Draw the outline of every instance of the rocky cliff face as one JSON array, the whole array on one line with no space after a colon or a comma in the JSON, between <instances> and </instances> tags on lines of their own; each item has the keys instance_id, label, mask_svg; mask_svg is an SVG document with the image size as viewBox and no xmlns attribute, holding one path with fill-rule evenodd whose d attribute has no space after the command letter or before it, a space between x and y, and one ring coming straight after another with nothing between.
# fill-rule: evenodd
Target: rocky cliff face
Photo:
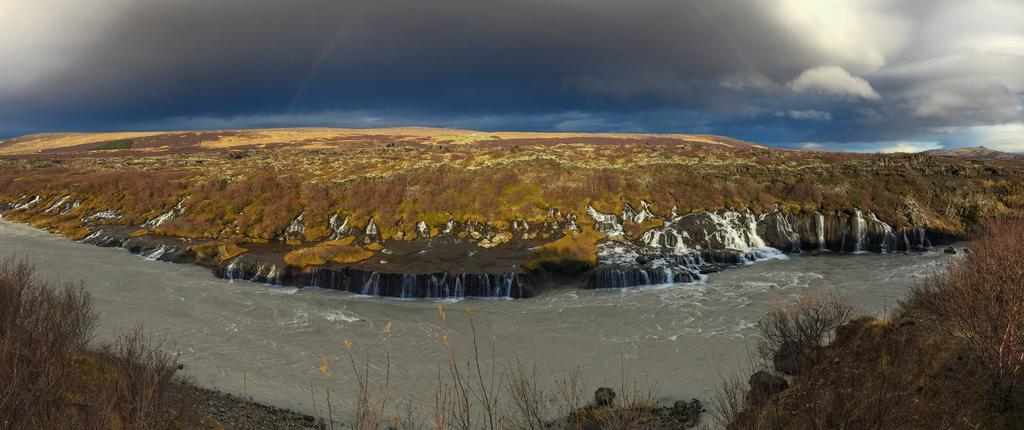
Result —
<instances>
[{"instance_id":1,"label":"rocky cliff face","mask_svg":"<svg viewBox=\"0 0 1024 430\"><path fill-rule=\"evenodd\" d=\"M792 214L787 214L777 211L762 215L757 223L757 232L767 245L788 252L813 251L811 250L842 252L898 252L924 250L931 246L924 227L911 227L895 229L872 214L864 215L859 209L853 209L850 214L836 213L825 215L820 212Z\"/></svg>"},{"instance_id":2,"label":"rocky cliff face","mask_svg":"<svg viewBox=\"0 0 1024 430\"><path fill-rule=\"evenodd\" d=\"M491 297L496 298L525 298L534 296L536 292L525 272L485 273L461 273L445 271L412 274L389 272L348 267L320 267L298 268L289 266L281 262L278 255L263 253L259 255L245 254L223 261L205 258L192 251L190 246L178 239L165 237L132 237L128 234L134 229L119 226L107 226L86 237L83 242L98 246L120 248L149 260L200 264L211 268L216 276L233 281L248 281L268 284L301 287L313 287L346 291L363 295L393 297L406 299L429 298Z\"/></svg>"},{"instance_id":3,"label":"rocky cliff face","mask_svg":"<svg viewBox=\"0 0 1024 430\"><path fill-rule=\"evenodd\" d=\"M786 258L785 253L812 252L835 252L839 253L920 251L928 249L933 242L949 239L921 226L894 228L871 213L855 209L844 212L785 212L778 209L759 214L749 211L704 211L681 214L673 207L667 215L659 216L648 202L640 202L637 209L627 203L619 214L601 212L588 205L584 221L573 214L551 209L544 221L513 220L509 222L450 221L435 227L416 220L414 236L384 239L376 222L371 218L364 226L354 225L341 213L331 217L326 226L307 226L301 213L277 236L280 247L302 247L309 228L328 228L332 239L354 236L357 244L375 244L384 258L390 244L409 243L425 252L440 244L463 244L468 253L444 257L452 266L436 265L405 274L401 263L384 270L338 265L330 267L291 267L281 260L282 251L234 255L225 260L208 260L192 251L193 242L168 236L138 235L182 215L187 209L185 198L168 211L137 226L111 225L120 219L114 210L91 211L82 219L93 230L83 241L101 246L119 247L153 260L196 263L211 267L218 276L228 279L298 286L311 286L348 291L358 294L410 298L496 297L521 298L537 294L537 275L522 269L495 271L451 270L461 262L472 260L477 250L515 246L525 249L530 241L547 241L582 230L581 223L606 235L598 245L597 265L582 276L584 288L615 288L694 281L723 268L769 258ZM23 213L35 209L43 216L76 207L78 200L66 195L49 197L25 196L4 206L5 213Z\"/></svg>"},{"instance_id":4,"label":"rocky cliff face","mask_svg":"<svg viewBox=\"0 0 1024 430\"><path fill-rule=\"evenodd\" d=\"M927 250L931 245L929 234L924 227L893 228L873 214L864 214L858 208L846 213L787 213L777 210L758 215L751 212L721 211L678 215L674 209L661 226L647 230L637 241L631 241L622 234L624 223L630 223L630 217L625 215L622 221L613 214L604 214L590 208L588 213L595 223L595 228L605 232L612 242L603 245L599 257L600 265L590 274L586 285L591 288L615 288L697 280L706 273L718 270L729 265L747 264L760 259L785 258L784 253L813 252L901 252ZM623 214L632 214L628 206Z\"/></svg>"}]
</instances>

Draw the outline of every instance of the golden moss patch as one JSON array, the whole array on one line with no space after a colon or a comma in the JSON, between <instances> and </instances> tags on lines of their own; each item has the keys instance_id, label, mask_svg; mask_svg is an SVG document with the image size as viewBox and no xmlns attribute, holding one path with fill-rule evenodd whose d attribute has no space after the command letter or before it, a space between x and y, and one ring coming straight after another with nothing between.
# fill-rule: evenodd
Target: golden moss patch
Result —
<instances>
[{"instance_id":1,"label":"golden moss patch","mask_svg":"<svg viewBox=\"0 0 1024 430\"><path fill-rule=\"evenodd\" d=\"M604 238L604 234L586 226L578 233L570 232L561 238L541 246L535 250L535 256L522 266L530 270L536 270L543 267L552 268L577 266L583 268L589 268L597 265L597 242Z\"/></svg>"},{"instance_id":2,"label":"golden moss patch","mask_svg":"<svg viewBox=\"0 0 1024 430\"><path fill-rule=\"evenodd\" d=\"M373 256L375 253L351 244L354 238L349 237L339 240L325 242L313 247L298 249L290 252L284 256L284 260L288 265L300 267L317 266L326 264L329 262L341 264L350 264L365 260Z\"/></svg>"},{"instance_id":3,"label":"golden moss patch","mask_svg":"<svg viewBox=\"0 0 1024 430\"><path fill-rule=\"evenodd\" d=\"M140 229L135 231L134 231L128 236L133 237L140 237L150 235L155 233L152 229Z\"/></svg>"},{"instance_id":4,"label":"golden moss patch","mask_svg":"<svg viewBox=\"0 0 1024 430\"><path fill-rule=\"evenodd\" d=\"M229 260L247 252L248 250L234 243L228 242L213 242L189 247L189 250L195 253L197 260L204 261L213 261L219 263Z\"/></svg>"}]
</instances>

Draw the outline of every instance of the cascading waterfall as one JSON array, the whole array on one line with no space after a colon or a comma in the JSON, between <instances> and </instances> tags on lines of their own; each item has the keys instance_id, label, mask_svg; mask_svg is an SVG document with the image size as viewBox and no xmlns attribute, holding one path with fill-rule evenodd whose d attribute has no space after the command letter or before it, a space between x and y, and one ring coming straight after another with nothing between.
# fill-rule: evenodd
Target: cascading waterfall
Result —
<instances>
[{"instance_id":1,"label":"cascading waterfall","mask_svg":"<svg viewBox=\"0 0 1024 430\"><path fill-rule=\"evenodd\" d=\"M379 272L372 272L369 278L364 282L362 290L362 295L379 295L379 280L380 276Z\"/></svg>"},{"instance_id":2,"label":"cascading waterfall","mask_svg":"<svg viewBox=\"0 0 1024 430\"><path fill-rule=\"evenodd\" d=\"M866 248L867 234L866 223L859 209L854 209L852 217L853 221L851 225L852 232L854 233L855 243L853 250L856 253L865 252Z\"/></svg>"},{"instance_id":3,"label":"cascading waterfall","mask_svg":"<svg viewBox=\"0 0 1024 430\"><path fill-rule=\"evenodd\" d=\"M224 277L230 282L237 280L244 280L244 275L241 269L240 260L241 262L242 257L237 257L232 259L224 269L223 272Z\"/></svg>"},{"instance_id":4,"label":"cascading waterfall","mask_svg":"<svg viewBox=\"0 0 1024 430\"><path fill-rule=\"evenodd\" d=\"M815 212L815 225L818 248L818 251L828 249L826 248L825 227L825 219L823 214L819 212Z\"/></svg>"},{"instance_id":5,"label":"cascading waterfall","mask_svg":"<svg viewBox=\"0 0 1024 430\"><path fill-rule=\"evenodd\" d=\"M29 201L25 203L18 205L17 205L11 210L24 210L28 209L41 200L40 196L36 195Z\"/></svg>"},{"instance_id":6,"label":"cascading waterfall","mask_svg":"<svg viewBox=\"0 0 1024 430\"><path fill-rule=\"evenodd\" d=\"M150 260L157 260L167 252L168 248L166 245L161 245L147 253L142 254L145 259Z\"/></svg>"},{"instance_id":7,"label":"cascading waterfall","mask_svg":"<svg viewBox=\"0 0 1024 430\"><path fill-rule=\"evenodd\" d=\"M50 213L56 210L67 201L70 197L71 196L63 196L47 209L43 212L46 213Z\"/></svg>"},{"instance_id":8,"label":"cascading waterfall","mask_svg":"<svg viewBox=\"0 0 1024 430\"><path fill-rule=\"evenodd\" d=\"M624 237L624 224L654 219L650 203L642 202L639 213L627 205L621 222L615 214L600 213L588 205L586 212L610 240L599 243L598 266L585 281L590 288L614 288L694 281L730 265L748 264L768 258L786 258L781 249L796 252L811 249L847 252L894 252L928 249L931 245L926 229L919 227L893 228L874 215L855 209L848 213L784 213L778 210L757 216L750 212L723 211L679 214L675 207L661 226L649 229L636 242ZM527 273L461 274L445 272L422 274L387 273L353 267L300 269L283 265L279 260L259 261L262 257L244 254L219 265L203 260L199 264L212 265L216 274L231 281L240 280L297 286L308 286L349 291L357 294L403 298L530 297L536 293L526 282ZM122 248L149 260L195 262L197 257L178 239L158 237L132 237L130 227L104 223L81 241L101 246ZM70 195L46 199L46 212L72 210L80 204L79 200L69 203ZM469 222L464 230L476 238L494 236L493 225ZM335 236L350 232L349 219L336 214L330 218L329 226ZM172 210L146 222L143 226L157 226L181 213L184 198ZM300 213L283 233L285 237L301 236L306 230ZM372 218L363 230L362 242L376 242L380 233ZM121 218L121 212L111 209L89 214L82 221ZM28 207L43 200L40 196L22 196L17 203L8 203L7 210ZM416 225L417 236L423 240L432 237L430 226L420 220ZM512 232L532 237L525 221L512 221ZM456 230L456 223L450 219L441 232L444 236ZM558 222L544 221L542 231L557 230ZM575 214L566 214L564 225L575 226Z\"/></svg>"}]
</instances>

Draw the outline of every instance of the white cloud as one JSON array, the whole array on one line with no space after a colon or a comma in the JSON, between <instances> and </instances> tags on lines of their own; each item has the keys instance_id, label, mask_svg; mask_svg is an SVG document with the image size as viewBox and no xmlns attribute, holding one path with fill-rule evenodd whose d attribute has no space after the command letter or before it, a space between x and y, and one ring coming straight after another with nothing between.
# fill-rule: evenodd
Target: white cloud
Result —
<instances>
[{"instance_id":1,"label":"white cloud","mask_svg":"<svg viewBox=\"0 0 1024 430\"><path fill-rule=\"evenodd\" d=\"M821 151L856 152L861 153L913 153L935 149L941 149L945 147L942 142L936 141L883 141L879 142L810 142L800 143L788 146L806 150Z\"/></svg>"},{"instance_id":2,"label":"white cloud","mask_svg":"<svg viewBox=\"0 0 1024 430\"><path fill-rule=\"evenodd\" d=\"M980 34L973 34L962 37L957 44L960 50L986 54L998 54L1007 55L1024 56L1024 36L1020 35L1001 33L984 33Z\"/></svg>"},{"instance_id":3,"label":"white cloud","mask_svg":"<svg viewBox=\"0 0 1024 430\"><path fill-rule=\"evenodd\" d=\"M28 86L48 73L68 66L77 50L91 42L91 29L102 28L117 19L124 8L132 0L102 0L71 2L60 0L36 0L30 1L0 0L0 92L20 89Z\"/></svg>"},{"instance_id":4,"label":"white cloud","mask_svg":"<svg viewBox=\"0 0 1024 430\"><path fill-rule=\"evenodd\" d=\"M829 112L817 110L789 110L784 112L782 111L776 112L776 116L781 117L786 117L792 119L799 120L830 121L833 115Z\"/></svg>"},{"instance_id":5,"label":"white cloud","mask_svg":"<svg viewBox=\"0 0 1024 430\"><path fill-rule=\"evenodd\" d=\"M1015 122L998 125L968 127L953 131L955 135L951 140L953 146L983 146L1000 151L1024 153L1024 122Z\"/></svg>"},{"instance_id":6,"label":"white cloud","mask_svg":"<svg viewBox=\"0 0 1024 430\"><path fill-rule=\"evenodd\" d=\"M796 79L789 83L789 87L796 92L818 92L840 97L859 98L871 100L880 100L880 96L867 81L862 78L850 75L844 68L836 66L821 66L803 71Z\"/></svg>"},{"instance_id":7,"label":"white cloud","mask_svg":"<svg viewBox=\"0 0 1024 430\"><path fill-rule=\"evenodd\" d=\"M877 148L877 152L886 153L914 153L923 151L944 148L939 142L925 142L910 141L906 142L882 142L888 146Z\"/></svg>"},{"instance_id":8,"label":"white cloud","mask_svg":"<svg viewBox=\"0 0 1024 430\"><path fill-rule=\"evenodd\" d=\"M967 121L977 118L998 121L1011 121L1019 117L1019 98L1004 83L987 79L971 77L926 82L900 95L910 101L914 107L912 114L917 117Z\"/></svg>"},{"instance_id":9,"label":"white cloud","mask_svg":"<svg viewBox=\"0 0 1024 430\"><path fill-rule=\"evenodd\" d=\"M912 19L905 15L887 10L888 2L881 0L779 0L775 8L777 19L794 32L803 36L810 47L830 62L859 74L867 73L883 67L890 56L896 55L906 44L913 26Z\"/></svg>"}]
</instances>

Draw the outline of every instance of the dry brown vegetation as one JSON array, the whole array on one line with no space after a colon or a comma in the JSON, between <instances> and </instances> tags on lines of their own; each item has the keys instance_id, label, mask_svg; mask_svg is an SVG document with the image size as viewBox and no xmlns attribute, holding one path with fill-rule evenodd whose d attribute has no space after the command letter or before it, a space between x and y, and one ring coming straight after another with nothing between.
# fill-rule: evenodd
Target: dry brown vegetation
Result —
<instances>
[{"instance_id":1,"label":"dry brown vegetation","mask_svg":"<svg viewBox=\"0 0 1024 430\"><path fill-rule=\"evenodd\" d=\"M1022 428L1024 424L1024 339L1020 309L1024 304L1024 226L1018 218L990 222L971 243L970 252L920 284L892 316L862 316L840 325L849 313L835 300L811 300L787 309L775 309L762 320L767 361L786 353L785 345L807 337L809 345L816 345L819 335L835 325L834 338L827 346L806 348L788 389L756 396L739 377L728 378L715 402L719 422L732 429L811 429L836 428L917 429L950 428ZM802 334L807 321L812 321L809 337Z\"/></svg>"},{"instance_id":2,"label":"dry brown vegetation","mask_svg":"<svg viewBox=\"0 0 1024 430\"><path fill-rule=\"evenodd\" d=\"M415 223L424 220L433 236L449 220L487 224L501 232L518 219L536 227L550 221L565 225L565 215L576 214L581 227L591 222L585 215L588 204L605 213L619 213L624 205L647 200L662 217L676 207L680 213L728 208L764 212L778 206L787 211L845 211L857 207L896 227L915 225L934 232L964 235L977 220L992 215L1021 213L1024 208L1024 162L1009 160L971 161L934 156L841 154L768 149L717 138L674 136L545 136L437 140L439 136L467 136L473 133L350 135L340 140L312 139L318 150L287 140L261 148L242 145L246 134L232 136L232 149L206 148L203 143L225 137L217 134L179 134L135 139L134 149L111 151L68 150L27 156L0 156L0 206L40 196L41 201L30 208L4 212L2 216L81 240L102 224L140 225L182 203L185 212L155 228L140 230L137 234L213 240L246 248L246 243L276 240L301 213L306 233L287 242L314 245L331 237L327 220L336 215L347 217L352 228L361 229L373 218L384 240L416 238ZM569 239L547 245L527 268L576 260L584 268L592 261L588 242ZM332 261L326 247L291 256L298 267ZM628 237L635 239L661 221L625 224ZM45 211L65 195L81 204L70 211ZM544 230L531 237L535 240L559 241L564 232ZM118 210L120 219L83 220L91 215L106 210ZM350 248L342 261L357 261L369 254ZM208 255L215 264L233 251L220 256ZM466 241L482 243L486 238L465 237ZM563 214L551 219L551 211Z\"/></svg>"},{"instance_id":3,"label":"dry brown vegetation","mask_svg":"<svg viewBox=\"0 0 1024 430\"><path fill-rule=\"evenodd\" d=\"M317 242L328 238L327 220L336 213L349 217L351 225L361 229L372 217L384 238L415 237L414 224L424 220L434 232L450 219L504 225L520 219L535 225L548 219L549 209L578 215L583 225L588 203L604 213L618 213L626 203L653 202L655 211L665 216L675 205L680 213L728 208L767 211L777 205L788 211L845 211L857 206L896 227L912 224L959 235L984 216L1020 212L1024 205L1024 162L1009 160L971 160L923 155L879 155L793 151L766 148L721 137L678 135L621 135L480 133L468 131L416 129L364 130L297 129L212 132L179 132L133 137L133 149L89 152L90 147L117 139L105 135L83 144L88 137L59 137L47 148L45 135L0 143L6 154L21 153L18 142L31 142L50 152L0 156L0 204L40 194L44 201L29 209L4 213L6 217L81 238L89 231L82 218L107 209L120 210L123 218L93 222L138 225L162 213L187 197L184 214L152 230L153 234L238 241L262 241L277 238L291 221L303 213L306 241ZM69 213L42 213L65 194L82 203Z\"/></svg>"},{"instance_id":4,"label":"dry brown vegetation","mask_svg":"<svg viewBox=\"0 0 1024 430\"><path fill-rule=\"evenodd\" d=\"M359 430L406 429L470 430L479 429L561 429L565 430L602 429L629 430L652 429L681 429L695 426L701 412L698 402L696 411L661 407L656 401L660 385L650 378L627 378L624 361L615 387L586 387L578 366L572 362L567 369L544 368L554 376L540 377L537 363L526 363L515 357L500 362L495 353L496 336L485 338L477 330L470 307L464 310L470 329L470 339L461 339L464 348L456 348L460 340L452 338L448 326L449 315L446 308L438 306L438 314L442 327L439 343L448 360L438 368L436 393L426 402L407 399L402 403L403 393L397 392L390 385L390 352L374 360L384 364L371 370L370 357L358 357L359 346L347 340L341 342L348 362L332 367L330 358L323 356L320 369L327 382L336 366L354 375L357 382L347 394L356 401L349 421L334 418L337 411L330 400L339 396L326 385L318 413L329 430L346 426ZM389 321L381 337L388 352L393 326ZM597 388L592 398L584 392ZM461 355L458 350L469 350Z\"/></svg>"},{"instance_id":5,"label":"dry brown vegetation","mask_svg":"<svg viewBox=\"0 0 1024 430\"><path fill-rule=\"evenodd\" d=\"M88 294L79 287L67 285L57 289L37 277L32 267L26 263L7 259L0 262L0 427L8 429L36 428L99 429L168 429L197 427L201 423L181 399L176 397L174 375L178 368L175 357L164 352L159 344L146 342L139 327L104 345L96 349L89 348L96 319Z\"/></svg>"},{"instance_id":6,"label":"dry brown vegetation","mask_svg":"<svg viewBox=\"0 0 1024 430\"><path fill-rule=\"evenodd\" d=\"M986 390L995 407L1004 410L1022 407L1024 402L1024 221L1017 219L1004 219L989 224L972 246L972 252L964 261L954 261L946 271L935 275L928 281L915 290L909 304L935 315L939 325L947 334L963 341L969 359L980 368L979 388Z\"/></svg>"}]
</instances>

